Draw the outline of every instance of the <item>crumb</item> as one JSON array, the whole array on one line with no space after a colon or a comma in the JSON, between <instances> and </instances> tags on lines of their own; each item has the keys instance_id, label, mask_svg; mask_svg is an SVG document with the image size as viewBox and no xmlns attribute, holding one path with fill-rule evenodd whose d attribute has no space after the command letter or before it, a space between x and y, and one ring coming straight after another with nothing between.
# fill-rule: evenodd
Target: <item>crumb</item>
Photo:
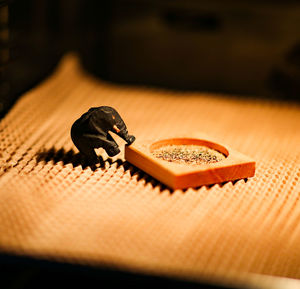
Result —
<instances>
[{"instance_id":1,"label":"crumb","mask_svg":"<svg viewBox=\"0 0 300 289\"><path fill-rule=\"evenodd\" d=\"M193 145L167 145L154 150L152 153L157 158L170 162L193 165L205 164L218 162L225 159L225 155L213 149L209 148L205 146Z\"/></svg>"}]
</instances>

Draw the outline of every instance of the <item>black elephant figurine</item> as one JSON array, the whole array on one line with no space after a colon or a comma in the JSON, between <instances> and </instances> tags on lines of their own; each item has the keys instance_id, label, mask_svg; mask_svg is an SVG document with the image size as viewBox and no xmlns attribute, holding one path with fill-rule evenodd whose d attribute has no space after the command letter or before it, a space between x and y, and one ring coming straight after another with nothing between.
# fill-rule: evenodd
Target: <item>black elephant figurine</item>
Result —
<instances>
[{"instance_id":1,"label":"black elephant figurine","mask_svg":"<svg viewBox=\"0 0 300 289\"><path fill-rule=\"evenodd\" d=\"M92 107L73 123L71 130L71 137L73 142L80 152L87 160L89 164L95 164L99 162L98 157L94 149L102 147L110 157L117 155L120 151L120 150L117 144L109 133L109 131L114 132L126 141L128 145L132 144L135 140L134 136L128 134L127 128L123 120L119 114L114 108L108 106Z\"/></svg>"}]
</instances>

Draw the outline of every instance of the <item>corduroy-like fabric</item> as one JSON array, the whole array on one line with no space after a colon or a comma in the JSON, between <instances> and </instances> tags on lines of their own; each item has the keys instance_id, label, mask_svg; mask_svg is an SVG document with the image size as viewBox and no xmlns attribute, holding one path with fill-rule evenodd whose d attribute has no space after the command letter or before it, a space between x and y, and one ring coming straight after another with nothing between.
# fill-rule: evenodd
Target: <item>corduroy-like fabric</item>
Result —
<instances>
[{"instance_id":1,"label":"corduroy-like fabric","mask_svg":"<svg viewBox=\"0 0 300 289\"><path fill-rule=\"evenodd\" d=\"M0 251L87 264L106 264L128 269L190 277L227 279L248 278L253 273L300 278L300 106L285 103L238 98L200 93L187 93L113 85L97 81L80 70L76 56L67 56L53 75L41 85L24 95L0 123ZM77 118L91 107L108 105L116 108L126 123L129 131L139 139L151 139L164 138L173 132L199 131L218 138L222 144L227 144L257 161L256 175L252 179L193 189L171 191L149 176L127 164L122 163L122 154L109 161L102 150L98 150L105 160L104 164L95 171L80 166L78 152L70 139L70 127Z\"/></svg>"}]
</instances>

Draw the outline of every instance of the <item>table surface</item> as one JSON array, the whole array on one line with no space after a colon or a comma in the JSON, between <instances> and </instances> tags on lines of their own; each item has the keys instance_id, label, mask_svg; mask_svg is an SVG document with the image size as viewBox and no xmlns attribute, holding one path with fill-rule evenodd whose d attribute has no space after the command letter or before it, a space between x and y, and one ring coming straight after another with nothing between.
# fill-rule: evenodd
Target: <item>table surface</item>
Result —
<instances>
[{"instance_id":1,"label":"table surface","mask_svg":"<svg viewBox=\"0 0 300 289\"><path fill-rule=\"evenodd\" d=\"M205 93L179 92L151 88L116 85L97 80L83 71L76 56L66 55L56 71L44 82L21 97L0 124L0 251L9 253L83 264L98 264L150 273L193 278L235 281L251 280L262 274L300 279L300 129L300 106L296 104ZM92 106L110 105L116 108L127 124L129 132L141 140L165 138L175 133L201 132L207 134L254 159L257 164L255 177L235 182L172 191L151 177L124 161L122 153L110 160L101 148L97 151L104 159L102 166L94 170L80 165L80 157L70 138L70 127L77 118Z\"/></svg>"}]
</instances>

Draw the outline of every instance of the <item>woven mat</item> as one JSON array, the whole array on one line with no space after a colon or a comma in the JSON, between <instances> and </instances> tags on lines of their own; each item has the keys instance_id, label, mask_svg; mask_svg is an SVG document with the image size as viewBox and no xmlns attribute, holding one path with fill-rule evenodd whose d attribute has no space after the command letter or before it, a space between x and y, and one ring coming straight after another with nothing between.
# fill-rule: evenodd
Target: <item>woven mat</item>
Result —
<instances>
[{"instance_id":1,"label":"woven mat","mask_svg":"<svg viewBox=\"0 0 300 289\"><path fill-rule=\"evenodd\" d=\"M300 109L297 105L252 99L242 100L232 97L199 93L178 92L114 85L99 81L83 72L75 56L67 55L53 75L39 86L25 94L1 122L0 130L0 251L12 253L85 264L105 264L125 269L203 279L224 279L250 278L251 273L300 278ZM257 161L256 175L252 179L193 189L171 191L152 178L127 163L123 163L123 154L110 160L101 149L97 152L104 157L105 163L96 170L81 167L78 153L70 138L70 127L77 118L91 106L109 105L116 108L127 124L129 131L139 139L160 138L176 132L200 131L218 139Z\"/></svg>"}]
</instances>

